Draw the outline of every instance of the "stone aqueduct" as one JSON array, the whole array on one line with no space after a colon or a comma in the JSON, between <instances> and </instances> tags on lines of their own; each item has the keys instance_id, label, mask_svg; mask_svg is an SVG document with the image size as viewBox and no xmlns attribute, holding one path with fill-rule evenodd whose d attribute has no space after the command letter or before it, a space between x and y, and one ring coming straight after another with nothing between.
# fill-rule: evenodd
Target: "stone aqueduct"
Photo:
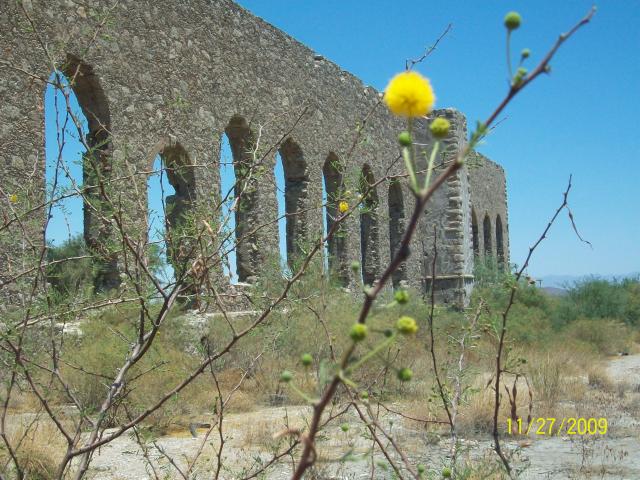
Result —
<instances>
[{"instance_id":1,"label":"stone aqueduct","mask_svg":"<svg viewBox=\"0 0 640 480\"><path fill-rule=\"evenodd\" d=\"M222 134L229 138L236 168L249 161L246 147L258 137L262 145L277 145L264 158L261 176L236 219L240 236L252 225L268 224L238 246L238 274L242 281L258 275L267 255L278 253L277 209L273 168L278 150L284 164L287 213L295 213L287 221L287 251L294 254L299 241L322 231L322 180L329 195L341 186L345 172L359 171L369 183L402 172L396 138L403 125L379 104L379 94L358 79L229 0L90 0L79 2L68 0L0 0L0 202L0 283L24 272L44 241L44 208L40 208L45 194L43 83L58 64L68 76L76 76L74 91L88 121L87 143L98 147L93 155L132 227L145 221L138 206L128 198L135 187L147 188L143 176L159 153L166 165L180 165L185 174L174 178L174 213L190 209L207 213L220 197L219 163ZM504 169L475 152L472 161L440 189L423 215L410 260L394 278L418 289L428 288L432 279L433 242L437 238L436 290L443 301L464 305L473 283L474 252L508 262L509 248ZM343 276L354 275L346 265L362 260L364 281L372 282L393 253L414 201L402 182L381 182L367 198L369 214L348 217L343 235L328 246L334 263ZM436 112L451 119L453 128L446 142L446 155L454 155L467 137L465 116L451 108ZM85 207L85 238L98 246L106 229ZM427 146L432 143L423 127L415 140ZM355 129L366 116L361 138L354 144ZM107 272L104 282L117 282L117 272ZM21 200L16 204L9 200L14 193ZM329 201L329 216L336 207Z\"/></svg>"}]
</instances>

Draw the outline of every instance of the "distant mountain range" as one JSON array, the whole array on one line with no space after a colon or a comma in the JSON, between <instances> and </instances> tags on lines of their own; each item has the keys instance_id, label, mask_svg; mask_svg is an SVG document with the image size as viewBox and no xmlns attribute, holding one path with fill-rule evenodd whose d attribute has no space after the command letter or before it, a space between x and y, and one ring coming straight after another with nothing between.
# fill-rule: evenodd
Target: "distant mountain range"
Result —
<instances>
[{"instance_id":1,"label":"distant mountain range","mask_svg":"<svg viewBox=\"0 0 640 480\"><path fill-rule=\"evenodd\" d=\"M564 290L572 286L577 282L591 277L609 280L619 280L630 277L640 277L640 272L633 272L628 274L618 275L601 275L597 274L585 275L550 275L534 277L537 281L541 281L541 287L546 290ZM559 294L561 292L556 292L555 294ZM553 291L548 292L554 294Z\"/></svg>"}]
</instances>

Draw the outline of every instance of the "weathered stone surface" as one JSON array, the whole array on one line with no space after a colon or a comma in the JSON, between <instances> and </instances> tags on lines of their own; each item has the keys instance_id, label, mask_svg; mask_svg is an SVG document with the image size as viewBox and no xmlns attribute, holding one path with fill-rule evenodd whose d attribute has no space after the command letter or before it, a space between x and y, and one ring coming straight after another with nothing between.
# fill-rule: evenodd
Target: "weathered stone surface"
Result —
<instances>
[{"instance_id":1,"label":"weathered stone surface","mask_svg":"<svg viewBox=\"0 0 640 480\"><path fill-rule=\"evenodd\" d=\"M0 67L0 283L18 274L32 265L44 241L44 173L44 129L43 84L32 77L50 78L53 62L69 77L77 76L74 89L89 124L88 144L102 146L92 159L96 172L109 182L108 195L118 200L125 224L144 242L146 221L138 200L130 192L146 190L146 173L158 153L181 172L183 190L168 202L175 208L168 222L179 225L181 212L192 208L208 219L220 197L219 161L221 136L226 132L233 146L236 167L250 161L248 149L260 136L260 170L248 180L246 202L236 215L239 233L247 239L237 250L241 280L255 279L267 258L278 255L277 206L273 175L276 150L266 151L264 147L277 144L287 169L287 210L306 212L288 225L287 253L295 255L301 242L317 238L323 227L321 210L323 170L330 155L342 164L341 176L355 179L365 168L373 181L403 171L399 163L388 169L398 154L397 134L405 125L380 106L378 92L285 34L228 0L192 0L188 2L139 0L71 2L60 0L32 0L23 3L1 0L0 47L4 64ZM492 253L496 254L495 216L500 215L503 227L503 256L508 261L508 235L504 171L477 153L484 166L463 169L440 189L428 206L411 247L412 257L393 281L425 290L433 275L447 277L437 285L443 300L462 305L468 300L473 270L472 212L491 219ZM343 227L343 237L330 248L340 249L337 269L345 280L357 284L347 265L363 259L368 281L375 279L389 259L414 202L406 186L390 190L388 182L377 186L370 218L351 216ZM445 157L452 158L466 139L466 122L463 114L448 108L437 112L452 121L452 133L444 143ZM85 235L97 247L107 244L113 225L99 221L97 213L110 214L99 209L85 212ZM104 274L108 284L118 277L108 270L120 268L118 257L105 248ZM416 140L432 145L425 122L418 122ZM352 151L356 125L372 110L360 139ZM367 225L366 253L361 254L361 221ZM439 250L434 273L432 269L434 239ZM7 198L14 192L21 201L12 205ZM20 222L5 223L32 209ZM89 192L99 206L101 192ZM133 173L138 172L134 180L116 181ZM25 10L38 33L32 31ZM47 55L38 40L48 46ZM254 232L253 226L268 224ZM92 174L85 171L85 184Z\"/></svg>"}]
</instances>

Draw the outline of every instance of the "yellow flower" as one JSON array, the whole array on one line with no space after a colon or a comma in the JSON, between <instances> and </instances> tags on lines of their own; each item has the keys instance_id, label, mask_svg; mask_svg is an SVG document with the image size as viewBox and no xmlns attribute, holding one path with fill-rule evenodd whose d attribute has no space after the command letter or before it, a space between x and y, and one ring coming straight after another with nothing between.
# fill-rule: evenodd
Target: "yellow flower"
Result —
<instances>
[{"instance_id":1,"label":"yellow flower","mask_svg":"<svg viewBox=\"0 0 640 480\"><path fill-rule=\"evenodd\" d=\"M14 204L18 202L18 196L14 193L9 196L9 201Z\"/></svg>"},{"instance_id":2,"label":"yellow flower","mask_svg":"<svg viewBox=\"0 0 640 480\"><path fill-rule=\"evenodd\" d=\"M348 211L349 207L348 203L345 201L341 201L340 203L339 201L338 209L340 213L344 213Z\"/></svg>"},{"instance_id":3,"label":"yellow flower","mask_svg":"<svg viewBox=\"0 0 640 480\"><path fill-rule=\"evenodd\" d=\"M395 76L389 83L386 89L384 99L391 112L398 116L411 117L417 117L426 115L431 111L435 101L435 96L429 81L418 73L413 71L406 71Z\"/></svg>"}]
</instances>

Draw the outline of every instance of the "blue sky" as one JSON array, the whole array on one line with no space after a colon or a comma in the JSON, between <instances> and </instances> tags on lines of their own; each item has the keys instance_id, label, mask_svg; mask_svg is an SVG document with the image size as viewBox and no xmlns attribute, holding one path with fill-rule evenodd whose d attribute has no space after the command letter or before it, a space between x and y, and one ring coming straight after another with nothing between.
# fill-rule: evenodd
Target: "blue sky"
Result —
<instances>
[{"instance_id":1,"label":"blue sky","mask_svg":"<svg viewBox=\"0 0 640 480\"><path fill-rule=\"evenodd\" d=\"M640 1L608 2L601 4L593 21L562 47L552 64L552 75L538 79L509 106L505 119L479 150L506 168L508 185L511 261L519 264L559 203L570 173L574 176L570 201L580 232L594 245L592 249L576 240L565 214L535 255L529 271L535 276L602 274L620 275L640 271L640 188L640 143L636 114L640 101L640 61L636 60L640 42ZM238 3L382 91L390 78L404 67L405 58L416 57L439 36L449 22L454 27L435 53L417 69L430 78L437 94L437 107L455 107L466 113L469 123L487 116L506 92L505 35L502 20L508 10L519 10L524 22L514 36L512 46L514 53L526 47L531 49L530 68L545 53L560 32L565 31L587 12L592 3L583 0L520 2L446 2L404 1L400 8L387 1L289 0L242 0ZM47 142L48 162L55 161L52 108L54 95L47 94ZM57 213L47 236L58 243L66 234L64 216ZM66 202L73 231L79 231L80 203ZM160 211L159 178L150 190L152 210ZM79 148L72 141L65 151L67 160L79 159ZM223 183L232 181L229 172L223 176ZM82 179L76 166L76 179Z\"/></svg>"}]
</instances>

